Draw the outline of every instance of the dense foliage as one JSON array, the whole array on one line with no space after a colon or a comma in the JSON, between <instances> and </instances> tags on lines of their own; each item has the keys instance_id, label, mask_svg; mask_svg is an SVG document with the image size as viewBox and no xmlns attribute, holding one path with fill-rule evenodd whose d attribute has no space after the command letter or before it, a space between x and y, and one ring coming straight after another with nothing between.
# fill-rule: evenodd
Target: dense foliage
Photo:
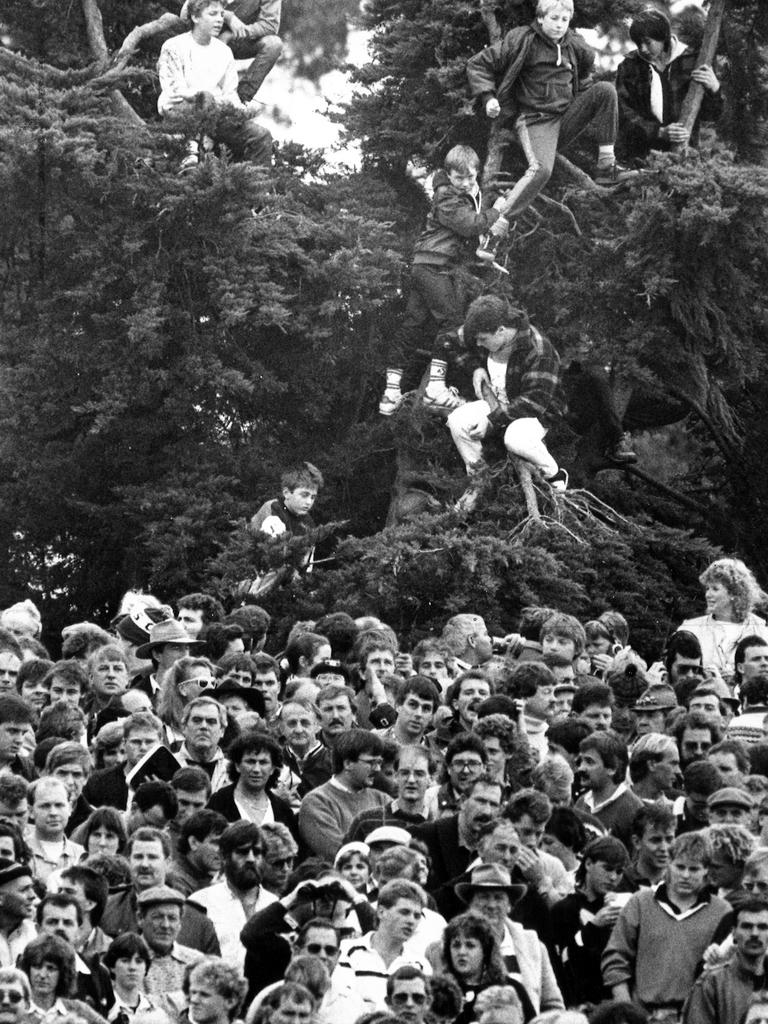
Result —
<instances>
[{"instance_id":1,"label":"dense foliage","mask_svg":"<svg viewBox=\"0 0 768 1024\"><path fill-rule=\"evenodd\" d=\"M730 59L726 81L744 116L726 118L696 157L662 157L640 188L606 198L559 174L547 191L564 205L539 203L508 251L509 287L567 358L585 353L611 367L617 397L634 428L677 423L644 443L640 478L600 472L564 435L560 451L582 481L629 519L608 530L597 520L582 520L574 538L561 527L512 533L523 512L512 483L491 492L483 511L468 521L435 512L383 532L396 472L408 464L425 491L444 507L463 488L460 467L442 426L405 415L393 424L376 416L376 398L399 310L410 241L423 220L426 199L402 173L411 154L437 165L450 144L463 140L484 151L487 127L466 105L462 63L488 39L476 4L461 0L369 0L364 17L372 32L372 62L356 74L359 91L343 118L348 132L363 148L363 170L330 174L318 154L284 146L269 173L216 159L187 179L175 174L182 143L164 133L151 115L151 61L145 59L116 81L101 77L83 10L101 9L105 45L114 52L127 30L164 9L164 4L3 2L0 14L16 52L0 51L0 171L2 298L0 342L0 556L8 569L0 584L0 606L28 593L41 603L53 626L76 617L105 618L125 586L141 585L169 597L216 581L228 589L242 565L236 524L277 491L280 466L308 457L328 476L318 518L345 522L331 566L274 593L267 602L279 615L328 607L378 611L406 636L420 634L453 610L471 606L507 629L522 603L542 599L585 614L615 604L633 616L646 646L695 608L695 577L712 550L689 531L742 553L765 573L760 516L768 497L762 469L768 178L765 168L765 5L731 0L722 51L749 54L745 65ZM577 2L579 24L618 31L634 0ZM527 20L531 6L510 0L498 10L505 25ZM146 121L130 121L111 90L117 85ZM304 8L292 19L298 39L306 29ZM330 25L326 47L331 55L341 36Z\"/></svg>"}]
</instances>

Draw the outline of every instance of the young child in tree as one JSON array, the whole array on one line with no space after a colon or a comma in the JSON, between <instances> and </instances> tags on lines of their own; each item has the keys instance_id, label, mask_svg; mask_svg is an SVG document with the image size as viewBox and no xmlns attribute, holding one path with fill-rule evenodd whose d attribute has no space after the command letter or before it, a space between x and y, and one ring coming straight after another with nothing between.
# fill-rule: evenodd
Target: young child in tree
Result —
<instances>
[{"instance_id":1,"label":"young child in tree","mask_svg":"<svg viewBox=\"0 0 768 1024\"><path fill-rule=\"evenodd\" d=\"M539 0L536 18L531 25L518 27L507 33L501 42L486 48L468 61L467 74L472 95L479 98L487 116L492 119L501 117L515 129L528 165L527 171L504 199L501 207L508 218L515 218L531 204L550 178L558 148L564 148L582 134L589 133L599 143L595 181L601 185L614 185L634 174L616 163L614 148L618 124L618 103L615 86L606 82L589 83L595 60L594 50L569 27L574 11L572 0Z\"/></svg>"},{"instance_id":2,"label":"young child in tree","mask_svg":"<svg viewBox=\"0 0 768 1024\"><path fill-rule=\"evenodd\" d=\"M719 80L710 64L697 66L697 54L673 34L669 18L657 8L648 8L635 15L630 26L630 37L638 48L622 61L617 70L617 89L620 113L620 143L624 158L645 158L651 150L668 150L677 144L698 145L699 119L714 121L722 111L722 97ZM705 89L700 115L691 133L679 120L683 101L692 80L698 83Z\"/></svg>"},{"instance_id":3,"label":"young child in tree","mask_svg":"<svg viewBox=\"0 0 768 1024\"><path fill-rule=\"evenodd\" d=\"M264 533L273 537L279 537L287 532L291 537L306 534L316 527L310 514L324 481L321 472L311 463L305 462L300 465L283 472L281 478L282 498L266 501L251 519L250 526L252 533Z\"/></svg>"},{"instance_id":4,"label":"young child in tree","mask_svg":"<svg viewBox=\"0 0 768 1024\"><path fill-rule=\"evenodd\" d=\"M432 350L442 352L457 335L470 296L466 295L465 271L461 265L474 255L478 239L484 234L504 235L509 223L496 209L481 210L481 195L477 180L480 160L474 150L458 144L446 156L443 170L436 173L433 180L434 194L425 229L416 242L411 277L411 290L403 321L395 343L395 350L405 363L410 351L419 345L421 334L427 325L437 328ZM447 360L436 356L430 363L430 375L423 401L426 406L449 411L463 403L455 388L449 388L446 383ZM404 369L402 363L387 369L386 389L378 407L382 415L393 415L402 401L401 383Z\"/></svg>"}]
</instances>

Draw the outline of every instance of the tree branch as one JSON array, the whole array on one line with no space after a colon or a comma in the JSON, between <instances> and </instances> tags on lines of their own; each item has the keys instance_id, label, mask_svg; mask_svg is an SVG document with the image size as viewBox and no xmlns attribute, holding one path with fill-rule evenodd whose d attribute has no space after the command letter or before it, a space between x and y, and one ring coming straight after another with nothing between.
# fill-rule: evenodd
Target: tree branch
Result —
<instances>
[{"instance_id":1,"label":"tree branch","mask_svg":"<svg viewBox=\"0 0 768 1024\"><path fill-rule=\"evenodd\" d=\"M706 64L713 64L725 8L726 0L712 0L705 27L696 67ZM689 86L681 108L679 122L691 133L700 111L705 91L704 86L692 80ZM686 149L686 143L678 143L673 146L673 151L682 152Z\"/></svg>"},{"instance_id":2,"label":"tree branch","mask_svg":"<svg viewBox=\"0 0 768 1024\"><path fill-rule=\"evenodd\" d=\"M154 20L136 27L126 36L116 56L116 67L120 68L125 66L140 47L143 42L161 33L170 30L177 31L184 31L187 27L184 21L174 14L167 12Z\"/></svg>"},{"instance_id":3,"label":"tree branch","mask_svg":"<svg viewBox=\"0 0 768 1024\"><path fill-rule=\"evenodd\" d=\"M108 63L109 53L104 34L102 15L97 0L80 0L86 25L86 30L90 51L101 68ZM142 127L145 124L118 89L110 91L110 99L116 116Z\"/></svg>"},{"instance_id":4,"label":"tree branch","mask_svg":"<svg viewBox=\"0 0 768 1024\"><path fill-rule=\"evenodd\" d=\"M709 515L709 510L703 505L679 493L657 479L648 474L637 466L630 465L623 467L624 471L642 480L660 491L673 501L691 510L703 515Z\"/></svg>"}]
</instances>

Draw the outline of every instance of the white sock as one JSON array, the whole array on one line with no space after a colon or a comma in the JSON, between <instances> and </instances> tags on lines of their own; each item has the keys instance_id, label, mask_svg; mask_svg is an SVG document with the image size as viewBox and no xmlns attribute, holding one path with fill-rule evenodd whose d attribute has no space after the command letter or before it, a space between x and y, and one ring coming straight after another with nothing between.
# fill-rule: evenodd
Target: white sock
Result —
<instances>
[{"instance_id":1,"label":"white sock","mask_svg":"<svg viewBox=\"0 0 768 1024\"><path fill-rule=\"evenodd\" d=\"M447 363L445 360L433 359L430 364L430 378L426 390L427 394L434 397L442 392L446 386L446 381Z\"/></svg>"},{"instance_id":2,"label":"white sock","mask_svg":"<svg viewBox=\"0 0 768 1024\"><path fill-rule=\"evenodd\" d=\"M608 145L600 145L598 148L598 164L607 164L615 162L614 144L610 144Z\"/></svg>"},{"instance_id":3,"label":"white sock","mask_svg":"<svg viewBox=\"0 0 768 1024\"><path fill-rule=\"evenodd\" d=\"M399 368L388 368L386 371L386 392L399 392L402 378L403 370Z\"/></svg>"}]
</instances>

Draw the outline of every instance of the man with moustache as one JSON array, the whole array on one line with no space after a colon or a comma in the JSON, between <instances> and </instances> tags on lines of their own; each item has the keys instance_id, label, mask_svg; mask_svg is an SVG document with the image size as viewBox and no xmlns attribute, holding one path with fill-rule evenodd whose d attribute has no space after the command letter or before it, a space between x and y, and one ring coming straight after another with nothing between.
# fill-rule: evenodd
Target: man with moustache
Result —
<instances>
[{"instance_id":1,"label":"man with moustache","mask_svg":"<svg viewBox=\"0 0 768 1024\"><path fill-rule=\"evenodd\" d=\"M470 783L463 795L458 813L412 828L412 835L426 843L431 861L429 888L432 893L466 870L476 851L485 827L500 814L503 788L500 783L484 777L478 777Z\"/></svg>"},{"instance_id":2,"label":"man with moustache","mask_svg":"<svg viewBox=\"0 0 768 1024\"><path fill-rule=\"evenodd\" d=\"M261 868L264 855L264 843L260 828L249 821L240 820L228 826L221 835L219 842L224 879L192 894L189 901L204 911L216 930L223 959L242 970L245 960L245 949L240 940L240 932L253 914L276 901L278 897L261 886Z\"/></svg>"},{"instance_id":3,"label":"man with moustache","mask_svg":"<svg viewBox=\"0 0 768 1024\"><path fill-rule=\"evenodd\" d=\"M766 971L765 958L768 951L768 901L749 897L736 905L733 932L733 944L734 954L727 962L706 970L696 983L684 1007L682 1019L683 1024L714 1024L743 1020L753 993L766 987Z\"/></svg>"}]
</instances>

